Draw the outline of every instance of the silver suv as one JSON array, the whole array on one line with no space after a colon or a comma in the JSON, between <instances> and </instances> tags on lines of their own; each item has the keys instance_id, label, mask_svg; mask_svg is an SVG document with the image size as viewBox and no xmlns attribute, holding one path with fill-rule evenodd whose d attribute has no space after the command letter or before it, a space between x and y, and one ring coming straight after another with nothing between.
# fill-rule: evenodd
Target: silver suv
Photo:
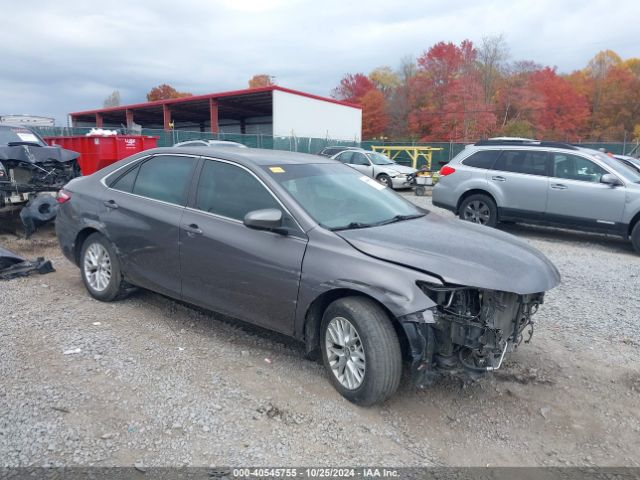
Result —
<instances>
[{"instance_id":1,"label":"silver suv","mask_svg":"<svg viewBox=\"0 0 640 480\"><path fill-rule=\"evenodd\" d=\"M470 145L441 169L439 181L433 191L433 205L451 210L464 220L495 227L499 221L537 223L618 235L631 240L635 249L640 253L640 172L601 152L562 143L519 140L489 140Z\"/></svg>"},{"instance_id":2,"label":"silver suv","mask_svg":"<svg viewBox=\"0 0 640 480\"><path fill-rule=\"evenodd\" d=\"M407 166L397 164L387 156L380 153L358 148L351 148L334 155L330 158L338 160L346 164L370 177L375 179L383 185L393 189L402 188L407 188L412 187L417 170Z\"/></svg>"}]
</instances>

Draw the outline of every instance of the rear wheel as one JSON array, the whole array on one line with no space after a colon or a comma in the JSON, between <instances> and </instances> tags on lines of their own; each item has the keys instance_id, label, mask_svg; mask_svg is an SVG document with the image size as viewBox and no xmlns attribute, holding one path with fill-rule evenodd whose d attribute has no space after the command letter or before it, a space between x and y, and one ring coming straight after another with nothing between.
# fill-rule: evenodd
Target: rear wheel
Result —
<instances>
[{"instance_id":1,"label":"rear wheel","mask_svg":"<svg viewBox=\"0 0 640 480\"><path fill-rule=\"evenodd\" d=\"M90 295L98 300L107 302L122 298L128 293L122 278L120 264L113 247L109 241L102 235L98 233L94 233L87 237L83 244L80 259L80 266L83 282Z\"/></svg>"},{"instance_id":2,"label":"rear wheel","mask_svg":"<svg viewBox=\"0 0 640 480\"><path fill-rule=\"evenodd\" d=\"M637 221L632 231L631 236L631 241L633 246L637 253L640 253L640 220L638 221Z\"/></svg>"},{"instance_id":3,"label":"rear wheel","mask_svg":"<svg viewBox=\"0 0 640 480\"><path fill-rule=\"evenodd\" d=\"M473 194L463 200L459 210L459 218L463 220L491 227L495 227L498 223L497 218L497 208L495 203L489 196L482 194Z\"/></svg>"},{"instance_id":4,"label":"rear wheel","mask_svg":"<svg viewBox=\"0 0 640 480\"><path fill-rule=\"evenodd\" d=\"M402 362L399 340L389 318L384 310L370 299L359 297L346 297L331 303L323 315L321 345L323 361L333 385L346 399L358 405L367 406L384 401L396 391L400 382Z\"/></svg>"}]
</instances>

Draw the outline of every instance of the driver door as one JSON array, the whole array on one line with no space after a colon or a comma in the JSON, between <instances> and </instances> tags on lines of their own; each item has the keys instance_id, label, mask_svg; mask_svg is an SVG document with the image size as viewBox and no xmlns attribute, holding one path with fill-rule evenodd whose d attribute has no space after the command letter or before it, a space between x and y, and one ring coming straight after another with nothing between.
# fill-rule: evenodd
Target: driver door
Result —
<instances>
[{"instance_id":1,"label":"driver door","mask_svg":"<svg viewBox=\"0 0 640 480\"><path fill-rule=\"evenodd\" d=\"M252 173L243 167L229 162L205 159L200 172L197 187L182 218L180 233L180 256L183 299L188 302L287 334L292 334L302 262L308 239L295 221L265 185ZM242 222L247 212L267 208L277 208L283 210L283 226L290 228L288 235L248 228Z\"/></svg>"},{"instance_id":2,"label":"driver door","mask_svg":"<svg viewBox=\"0 0 640 480\"><path fill-rule=\"evenodd\" d=\"M360 152L353 152L353 156L351 157L351 161L350 165L357 170L368 176L372 178L374 173L373 168L367 156Z\"/></svg>"}]
</instances>

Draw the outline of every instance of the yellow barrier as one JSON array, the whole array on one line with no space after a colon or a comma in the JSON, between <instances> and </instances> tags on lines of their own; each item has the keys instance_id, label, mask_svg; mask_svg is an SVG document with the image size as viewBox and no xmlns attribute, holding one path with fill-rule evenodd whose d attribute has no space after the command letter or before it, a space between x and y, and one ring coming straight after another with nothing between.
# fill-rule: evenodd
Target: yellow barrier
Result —
<instances>
[{"instance_id":1,"label":"yellow barrier","mask_svg":"<svg viewBox=\"0 0 640 480\"><path fill-rule=\"evenodd\" d=\"M432 155L433 151L440 151L444 148L439 148L424 146L371 146L371 150L387 155L392 160L394 160L403 152L407 154L411 160L413 169L417 168L417 162L420 157L425 158L427 169L431 171Z\"/></svg>"}]
</instances>

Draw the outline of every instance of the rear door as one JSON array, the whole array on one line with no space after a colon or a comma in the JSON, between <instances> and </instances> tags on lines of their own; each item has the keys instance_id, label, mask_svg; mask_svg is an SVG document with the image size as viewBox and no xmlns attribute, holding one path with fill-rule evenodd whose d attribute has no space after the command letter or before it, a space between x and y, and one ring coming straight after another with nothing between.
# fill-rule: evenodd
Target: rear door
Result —
<instances>
[{"instance_id":1,"label":"rear door","mask_svg":"<svg viewBox=\"0 0 640 480\"><path fill-rule=\"evenodd\" d=\"M519 150L515 149L502 151L492 169L487 172L487 180L495 193L501 217L506 218L512 217L521 218L540 218L546 210L548 192L549 152L537 150Z\"/></svg>"},{"instance_id":2,"label":"rear door","mask_svg":"<svg viewBox=\"0 0 640 480\"><path fill-rule=\"evenodd\" d=\"M625 203L626 190L624 186L611 186L600 182L602 175L609 173L616 174L607 170L589 159L578 155L566 153L552 153L552 176L550 180L547 213L549 219L572 225L607 230L615 230L620 227Z\"/></svg>"},{"instance_id":3,"label":"rear door","mask_svg":"<svg viewBox=\"0 0 640 480\"><path fill-rule=\"evenodd\" d=\"M100 217L106 227L106 233L117 248L125 277L136 285L161 293L179 298L181 292L178 247L180 221L184 211L189 186L197 159L193 156L181 155L158 155L137 163L134 167L127 169L109 181L109 187L105 195L106 213Z\"/></svg>"},{"instance_id":4,"label":"rear door","mask_svg":"<svg viewBox=\"0 0 640 480\"><path fill-rule=\"evenodd\" d=\"M302 262L308 238L271 192L254 174L243 167L229 162L207 159L203 161L196 190L183 216L180 237L180 251L183 297L186 301L287 334L292 334ZM243 223L244 216L252 210L275 208L283 210L284 226L289 227L289 235L247 228Z\"/></svg>"}]
</instances>

